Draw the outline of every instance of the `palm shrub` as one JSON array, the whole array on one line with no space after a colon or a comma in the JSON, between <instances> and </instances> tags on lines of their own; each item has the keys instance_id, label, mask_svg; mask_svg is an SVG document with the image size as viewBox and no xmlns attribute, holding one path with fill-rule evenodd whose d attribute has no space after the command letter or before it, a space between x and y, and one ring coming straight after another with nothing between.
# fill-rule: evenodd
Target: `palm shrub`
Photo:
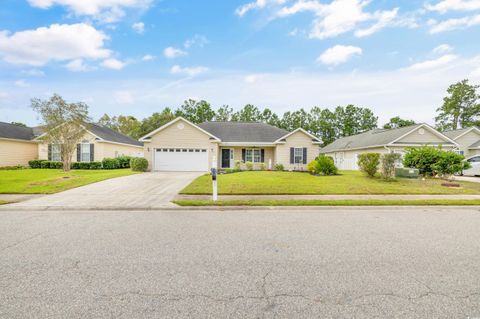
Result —
<instances>
[{"instance_id":1,"label":"palm shrub","mask_svg":"<svg viewBox=\"0 0 480 319\"><path fill-rule=\"evenodd\" d=\"M445 178L449 178L453 175L471 167L471 163L464 161L464 156L451 151L443 151L441 156L438 158L436 163L431 166L434 172Z\"/></svg>"},{"instance_id":2,"label":"palm shrub","mask_svg":"<svg viewBox=\"0 0 480 319\"><path fill-rule=\"evenodd\" d=\"M381 172L382 178L386 179L387 180L391 180L395 178L395 165L396 161L400 160L401 156L399 153L386 153L381 156Z\"/></svg>"},{"instance_id":3,"label":"palm shrub","mask_svg":"<svg viewBox=\"0 0 480 319\"><path fill-rule=\"evenodd\" d=\"M434 175L434 170L433 165L435 165L440 159L442 157L443 151L439 148L428 146L421 146L423 147L413 148L415 147L406 148L406 152L403 159L403 165L406 167L419 169L419 173L425 176L429 175L430 176Z\"/></svg>"},{"instance_id":4,"label":"palm shrub","mask_svg":"<svg viewBox=\"0 0 480 319\"><path fill-rule=\"evenodd\" d=\"M378 170L378 168L380 161L380 154L378 153L363 153L358 156L358 163L357 163L360 168L361 171L365 173L370 177L374 177Z\"/></svg>"},{"instance_id":5,"label":"palm shrub","mask_svg":"<svg viewBox=\"0 0 480 319\"><path fill-rule=\"evenodd\" d=\"M148 161L144 158L135 157L130 160L130 165L132 170L135 171L142 172L146 172L148 168Z\"/></svg>"}]
</instances>

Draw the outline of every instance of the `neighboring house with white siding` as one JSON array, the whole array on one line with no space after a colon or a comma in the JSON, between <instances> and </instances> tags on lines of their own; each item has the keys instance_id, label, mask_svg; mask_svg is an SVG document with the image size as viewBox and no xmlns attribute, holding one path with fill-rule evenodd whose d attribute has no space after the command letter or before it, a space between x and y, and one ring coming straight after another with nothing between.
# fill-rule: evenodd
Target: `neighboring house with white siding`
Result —
<instances>
[{"instance_id":1,"label":"neighboring house with white siding","mask_svg":"<svg viewBox=\"0 0 480 319\"><path fill-rule=\"evenodd\" d=\"M442 133L447 136L456 142L459 146L459 153L463 155L467 158L471 157L475 155L480 154L480 130L476 127L465 128L461 129L446 131Z\"/></svg>"},{"instance_id":2,"label":"neighboring house with white siding","mask_svg":"<svg viewBox=\"0 0 480 319\"><path fill-rule=\"evenodd\" d=\"M44 133L40 127L23 127L7 123L0 122L0 167L20 165L27 166L30 160L39 159L60 161L60 146L41 142ZM94 124L90 124L83 138L78 141L77 148L73 155L72 162L83 162L100 161L106 158L114 158L123 155L138 157L143 157L143 145L142 143L127 136L100 125Z\"/></svg>"},{"instance_id":3,"label":"neighboring house with white siding","mask_svg":"<svg viewBox=\"0 0 480 319\"><path fill-rule=\"evenodd\" d=\"M241 168L245 170L247 162L252 162L255 169L260 169L263 162L266 169L273 169L275 164L281 164L288 170L306 170L307 163L315 159L319 154L320 139L300 128L290 132L264 123L248 122L207 122L196 125L181 117L179 117L146 135L139 140L144 143L144 154L149 163L149 169L153 171L207 171L214 166L220 169L234 168L237 161L241 162Z\"/></svg>"},{"instance_id":4,"label":"neighboring house with white siding","mask_svg":"<svg viewBox=\"0 0 480 319\"><path fill-rule=\"evenodd\" d=\"M332 157L337 167L342 170L358 170L358 155L364 153L399 153L403 155L406 147L435 146L440 146L444 149L449 150L454 150L458 149L458 144L452 139L426 124L417 124L411 126L393 129L374 129L357 135L341 138L326 146L320 150L320 153Z\"/></svg>"}]
</instances>

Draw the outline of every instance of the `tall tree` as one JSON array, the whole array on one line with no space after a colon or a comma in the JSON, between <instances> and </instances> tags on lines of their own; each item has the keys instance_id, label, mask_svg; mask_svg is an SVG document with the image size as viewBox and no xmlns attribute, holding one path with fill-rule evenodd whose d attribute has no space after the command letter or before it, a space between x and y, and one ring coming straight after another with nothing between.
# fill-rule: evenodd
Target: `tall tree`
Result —
<instances>
[{"instance_id":1,"label":"tall tree","mask_svg":"<svg viewBox=\"0 0 480 319\"><path fill-rule=\"evenodd\" d=\"M311 115L310 131L315 135L321 138L323 146L330 144L337 138L337 132L335 124L336 122L335 113L327 109L322 109L318 107L313 107L310 113Z\"/></svg>"},{"instance_id":2,"label":"tall tree","mask_svg":"<svg viewBox=\"0 0 480 319\"><path fill-rule=\"evenodd\" d=\"M116 118L114 116L113 118L108 115L109 114L103 113L105 114L101 117L99 119L97 123L101 125L105 126L113 130L116 130L117 128Z\"/></svg>"},{"instance_id":3,"label":"tall tree","mask_svg":"<svg viewBox=\"0 0 480 319\"><path fill-rule=\"evenodd\" d=\"M218 121L224 121L222 122L230 121L232 118L233 113L233 109L227 105L224 105L218 109L215 115L215 120Z\"/></svg>"},{"instance_id":4,"label":"tall tree","mask_svg":"<svg viewBox=\"0 0 480 319\"><path fill-rule=\"evenodd\" d=\"M296 111L290 112L291 111L284 113L281 122L281 127L289 131L292 131L299 128L302 128L308 131L310 130L311 115L302 108Z\"/></svg>"},{"instance_id":5,"label":"tall tree","mask_svg":"<svg viewBox=\"0 0 480 319\"><path fill-rule=\"evenodd\" d=\"M391 118L389 122L385 124L384 124L383 128L386 129L391 129L404 127L409 126L416 124L416 122L412 120L404 119L403 119L398 116Z\"/></svg>"},{"instance_id":6,"label":"tall tree","mask_svg":"<svg viewBox=\"0 0 480 319\"><path fill-rule=\"evenodd\" d=\"M371 110L367 108L357 107L350 104L345 107L339 106L335 109L335 117L337 133L338 137L342 137L349 136L361 133L372 129L377 127L377 123L378 119Z\"/></svg>"},{"instance_id":7,"label":"tall tree","mask_svg":"<svg viewBox=\"0 0 480 319\"><path fill-rule=\"evenodd\" d=\"M232 119L232 121L243 122L257 122L261 121L261 113L259 109L255 106L250 104L247 104L239 111L233 114Z\"/></svg>"},{"instance_id":8,"label":"tall tree","mask_svg":"<svg viewBox=\"0 0 480 319\"><path fill-rule=\"evenodd\" d=\"M190 100L185 100L183 104L179 109L175 111L175 116L181 116L193 123L197 124L213 120L215 116L215 111L211 107L209 103L203 100L199 101L198 102L192 99L188 99Z\"/></svg>"},{"instance_id":9,"label":"tall tree","mask_svg":"<svg viewBox=\"0 0 480 319\"><path fill-rule=\"evenodd\" d=\"M60 148L60 152L64 171L69 171L73 155L77 147L79 140L85 135L90 119L88 115L88 105L82 102L76 103L68 103L60 96L55 94L48 100L42 100L35 98L31 100L31 106L39 115L42 119L43 125L45 129L45 134L42 138L45 143L56 145Z\"/></svg>"},{"instance_id":10,"label":"tall tree","mask_svg":"<svg viewBox=\"0 0 480 319\"><path fill-rule=\"evenodd\" d=\"M157 112L153 113L150 117L144 118L141 123L138 134L139 137L142 137L167 123L171 121L175 118L175 115L170 108L166 108L161 112Z\"/></svg>"},{"instance_id":11,"label":"tall tree","mask_svg":"<svg viewBox=\"0 0 480 319\"><path fill-rule=\"evenodd\" d=\"M266 108L261 112L260 117L260 121L273 126L277 126L277 127L281 126L281 120L278 115L268 108Z\"/></svg>"},{"instance_id":12,"label":"tall tree","mask_svg":"<svg viewBox=\"0 0 480 319\"><path fill-rule=\"evenodd\" d=\"M141 136L139 135L141 124L142 123L132 116L126 116L122 115L111 117L105 114L99 119L98 124L108 127L113 130L129 136L137 140Z\"/></svg>"},{"instance_id":13,"label":"tall tree","mask_svg":"<svg viewBox=\"0 0 480 319\"><path fill-rule=\"evenodd\" d=\"M437 109L438 115L435 119L437 128L441 130L453 129L453 130L478 124L480 115L480 96L476 91L480 86L478 85L470 85L468 79L466 79L449 86L447 90L448 95L443 100L443 105Z\"/></svg>"}]
</instances>

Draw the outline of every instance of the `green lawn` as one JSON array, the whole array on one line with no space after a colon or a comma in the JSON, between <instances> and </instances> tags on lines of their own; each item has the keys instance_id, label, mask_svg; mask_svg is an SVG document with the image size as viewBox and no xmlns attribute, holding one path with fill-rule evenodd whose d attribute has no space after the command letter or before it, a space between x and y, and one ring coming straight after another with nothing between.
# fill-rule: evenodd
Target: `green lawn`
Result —
<instances>
[{"instance_id":1,"label":"green lawn","mask_svg":"<svg viewBox=\"0 0 480 319\"><path fill-rule=\"evenodd\" d=\"M461 188L452 188L441 186L442 180L434 179L427 179L423 181L419 179L398 179L394 181L388 182L378 178L369 178L357 171L342 171L338 176L314 176L307 173L291 172L254 171L220 175L218 177L219 194L224 195L279 194L480 194L480 183L460 182ZM199 177L179 193L182 194L198 194L209 195L212 191L211 177L207 175Z\"/></svg>"},{"instance_id":2,"label":"green lawn","mask_svg":"<svg viewBox=\"0 0 480 319\"><path fill-rule=\"evenodd\" d=\"M21 170L0 170L0 194L50 194L108 179L123 176L134 174L130 169L106 170L75 170L65 173L61 170L47 169L23 169Z\"/></svg>"},{"instance_id":3,"label":"green lawn","mask_svg":"<svg viewBox=\"0 0 480 319\"><path fill-rule=\"evenodd\" d=\"M480 200L224 200L215 202L208 200L179 200L173 202L176 204L182 206L461 206L480 205Z\"/></svg>"}]
</instances>

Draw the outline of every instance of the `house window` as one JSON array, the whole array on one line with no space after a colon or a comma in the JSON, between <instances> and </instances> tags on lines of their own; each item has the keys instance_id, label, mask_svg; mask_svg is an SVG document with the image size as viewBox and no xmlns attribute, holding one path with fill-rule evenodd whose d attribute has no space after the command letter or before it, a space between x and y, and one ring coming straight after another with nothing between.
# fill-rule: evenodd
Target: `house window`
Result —
<instances>
[{"instance_id":1,"label":"house window","mask_svg":"<svg viewBox=\"0 0 480 319\"><path fill-rule=\"evenodd\" d=\"M297 164L303 163L303 148L294 148L294 163Z\"/></svg>"},{"instance_id":2,"label":"house window","mask_svg":"<svg viewBox=\"0 0 480 319\"><path fill-rule=\"evenodd\" d=\"M261 163L261 149L245 149L245 162L260 163ZM232 157L233 155L233 150L231 153ZM233 160L233 157L232 158Z\"/></svg>"},{"instance_id":3,"label":"house window","mask_svg":"<svg viewBox=\"0 0 480 319\"><path fill-rule=\"evenodd\" d=\"M246 149L245 157L245 161L248 162L253 162L253 150L251 149Z\"/></svg>"},{"instance_id":4,"label":"house window","mask_svg":"<svg viewBox=\"0 0 480 319\"><path fill-rule=\"evenodd\" d=\"M255 149L254 152L254 163L260 163L261 161L261 150L259 149Z\"/></svg>"},{"instance_id":5,"label":"house window","mask_svg":"<svg viewBox=\"0 0 480 319\"><path fill-rule=\"evenodd\" d=\"M87 141L82 141L81 145L80 146L81 153L80 160L82 162L90 162L90 143Z\"/></svg>"},{"instance_id":6,"label":"house window","mask_svg":"<svg viewBox=\"0 0 480 319\"><path fill-rule=\"evenodd\" d=\"M57 144L52 144L51 149L51 160L54 161L61 161L61 145Z\"/></svg>"}]
</instances>

